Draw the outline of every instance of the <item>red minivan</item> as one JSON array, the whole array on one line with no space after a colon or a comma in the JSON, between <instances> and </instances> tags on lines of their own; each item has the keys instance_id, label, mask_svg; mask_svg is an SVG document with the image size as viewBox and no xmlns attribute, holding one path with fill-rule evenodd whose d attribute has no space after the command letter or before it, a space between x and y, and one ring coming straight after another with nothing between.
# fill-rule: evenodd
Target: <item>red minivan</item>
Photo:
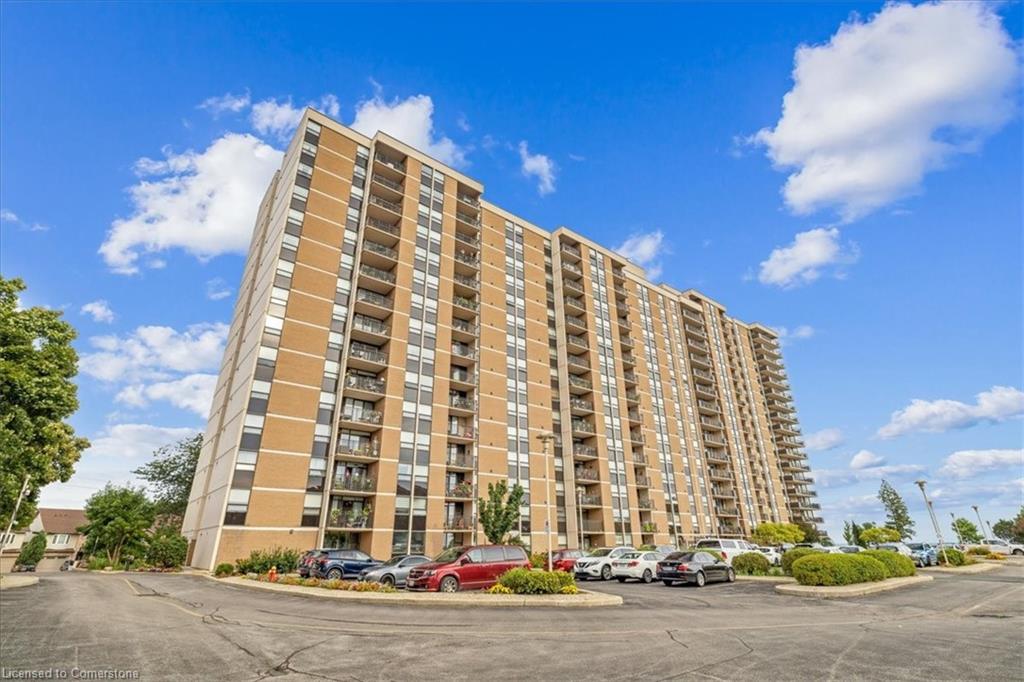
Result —
<instances>
[{"instance_id":1,"label":"red minivan","mask_svg":"<svg viewBox=\"0 0 1024 682\"><path fill-rule=\"evenodd\" d=\"M461 589L485 589L494 585L501 574L513 568L523 567L530 568L530 561L523 547L507 545L484 545L482 546L459 546L449 548L436 557L434 561L415 566L410 572L406 580L406 589L428 591L455 592Z\"/></svg>"},{"instance_id":2,"label":"red minivan","mask_svg":"<svg viewBox=\"0 0 1024 682\"><path fill-rule=\"evenodd\" d=\"M580 558L584 556L584 552L577 549L560 549L552 553L552 566L553 570L558 570L573 573L576 559Z\"/></svg>"}]
</instances>

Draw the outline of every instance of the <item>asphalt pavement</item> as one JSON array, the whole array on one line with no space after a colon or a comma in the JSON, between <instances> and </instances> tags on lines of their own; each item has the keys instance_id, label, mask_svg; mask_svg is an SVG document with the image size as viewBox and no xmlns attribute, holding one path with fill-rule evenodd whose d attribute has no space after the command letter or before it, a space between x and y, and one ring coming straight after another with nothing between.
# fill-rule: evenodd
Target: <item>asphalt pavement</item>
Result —
<instances>
[{"instance_id":1,"label":"asphalt pavement","mask_svg":"<svg viewBox=\"0 0 1024 682\"><path fill-rule=\"evenodd\" d=\"M1011 680L1024 678L1024 567L1019 564L972 576L935 574L934 582L902 590L847 600L828 601L776 595L771 584L744 582L697 587L588 582L586 588L622 595L624 606L592 609L492 609L354 604L257 591L196 576L164 574L39 574L39 585L0 592L0 665L5 680L22 671L54 671L54 676L99 672L107 679L180 680L258 680L270 677L342 680L605 680L633 679L844 680Z\"/></svg>"}]
</instances>

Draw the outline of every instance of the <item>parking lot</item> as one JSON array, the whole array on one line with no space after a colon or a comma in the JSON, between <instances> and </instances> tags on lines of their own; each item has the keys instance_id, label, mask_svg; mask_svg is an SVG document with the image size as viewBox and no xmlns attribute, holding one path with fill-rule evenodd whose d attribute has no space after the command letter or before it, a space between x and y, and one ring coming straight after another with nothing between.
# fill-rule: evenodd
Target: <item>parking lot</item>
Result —
<instances>
[{"instance_id":1,"label":"parking lot","mask_svg":"<svg viewBox=\"0 0 1024 682\"><path fill-rule=\"evenodd\" d=\"M695 587L587 582L582 587L622 595L622 607L594 609L467 609L356 604L254 591L194 576L149 574L40 574L40 585L0 593L0 657L6 670L82 669L139 671L139 679L253 680L282 675L303 679L369 680L590 679L1019 679L1024 665L1024 567L1016 565L973 576L935 575L934 583L842 602L777 596L769 583L742 582Z\"/></svg>"}]
</instances>

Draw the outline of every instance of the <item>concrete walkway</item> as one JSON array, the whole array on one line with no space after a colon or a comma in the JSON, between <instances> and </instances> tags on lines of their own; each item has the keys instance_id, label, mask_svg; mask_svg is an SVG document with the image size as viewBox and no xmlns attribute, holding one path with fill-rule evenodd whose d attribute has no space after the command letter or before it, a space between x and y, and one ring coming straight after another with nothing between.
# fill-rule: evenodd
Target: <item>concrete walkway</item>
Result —
<instances>
[{"instance_id":1,"label":"concrete walkway","mask_svg":"<svg viewBox=\"0 0 1024 682\"><path fill-rule=\"evenodd\" d=\"M39 582L39 578L34 576L22 575L2 575L0 578L0 590L12 589L34 585Z\"/></svg>"},{"instance_id":2,"label":"concrete walkway","mask_svg":"<svg viewBox=\"0 0 1024 682\"><path fill-rule=\"evenodd\" d=\"M969 574L982 573L998 569L1001 565L1005 565L1005 562L993 561L991 562L977 563L970 565L956 567L954 566L937 566L924 568L919 570L930 572L960 574Z\"/></svg>"},{"instance_id":3,"label":"concrete walkway","mask_svg":"<svg viewBox=\"0 0 1024 682\"><path fill-rule=\"evenodd\" d=\"M908 587L929 582L934 579L930 576L915 575L910 577L892 578L876 582L870 582L839 586L808 586L796 584L780 584L775 587L776 592L787 595L831 599L856 597Z\"/></svg>"}]
</instances>

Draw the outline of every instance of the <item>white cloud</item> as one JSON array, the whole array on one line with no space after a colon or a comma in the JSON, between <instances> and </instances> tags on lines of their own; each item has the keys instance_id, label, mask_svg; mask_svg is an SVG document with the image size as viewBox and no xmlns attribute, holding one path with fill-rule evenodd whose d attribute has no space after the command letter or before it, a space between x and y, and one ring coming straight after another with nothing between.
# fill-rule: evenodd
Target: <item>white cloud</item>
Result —
<instances>
[{"instance_id":1,"label":"white cloud","mask_svg":"<svg viewBox=\"0 0 1024 682\"><path fill-rule=\"evenodd\" d=\"M159 427L151 425L126 423L114 425L107 428L96 437L90 439L92 445L84 453L90 456L131 458L147 457L158 448L194 434L196 429L187 427L177 428Z\"/></svg>"},{"instance_id":2,"label":"white cloud","mask_svg":"<svg viewBox=\"0 0 1024 682\"><path fill-rule=\"evenodd\" d=\"M834 488L847 486L856 483L866 481L879 481L884 478L896 478L915 475L925 471L925 466L915 464L864 466L860 468L852 468L853 461L851 461L851 468L843 469L817 469L812 471L810 476L820 488ZM867 454L874 456L873 452Z\"/></svg>"},{"instance_id":3,"label":"white cloud","mask_svg":"<svg viewBox=\"0 0 1024 682\"><path fill-rule=\"evenodd\" d=\"M852 469L859 470L880 466L885 463L885 458L867 450L862 449L853 455L848 466Z\"/></svg>"},{"instance_id":4,"label":"white cloud","mask_svg":"<svg viewBox=\"0 0 1024 682\"><path fill-rule=\"evenodd\" d=\"M470 132L472 129L465 115L461 114L456 121L456 125L464 132Z\"/></svg>"},{"instance_id":5,"label":"white cloud","mask_svg":"<svg viewBox=\"0 0 1024 682\"><path fill-rule=\"evenodd\" d=\"M111 323L115 318L114 314L106 300L101 299L84 304L81 308L80 313L90 315L95 322Z\"/></svg>"},{"instance_id":6,"label":"white cloud","mask_svg":"<svg viewBox=\"0 0 1024 682\"><path fill-rule=\"evenodd\" d=\"M837 447L845 442L845 438L842 432L839 428L826 428L810 434L807 434L804 439L807 450L812 451L825 451L833 449Z\"/></svg>"},{"instance_id":7,"label":"white cloud","mask_svg":"<svg viewBox=\"0 0 1024 682\"><path fill-rule=\"evenodd\" d=\"M844 246L840 244L840 233L836 227L830 228L817 228L797 234L790 245L773 249L768 259L760 263L759 279L762 283L788 288L812 282L819 278L824 267L848 264L856 261L859 256L856 246L851 244ZM841 271L837 271L837 276L841 276Z\"/></svg>"},{"instance_id":8,"label":"white cloud","mask_svg":"<svg viewBox=\"0 0 1024 682\"><path fill-rule=\"evenodd\" d=\"M779 341L781 345L786 345L795 340L807 339L813 337L815 333L815 329L809 325L800 325L790 330L789 328L780 326L774 328L779 337Z\"/></svg>"},{"instance_id":9,"label":"white cloud","mask_svg":"<svg viewBox=\"0 0 1024 682\"><path fill-rule=\"evenodd\" d=\"M218 376L211 374L190 374L179 379L170 381L160 381L149 384L133 384L122 389L114 399L120 402L138 408L146 407L150 401L165 401L179 408L191 411L204 418L208 416Z\"/></svg>"},{"instance_id":10,"label":"white cloud","mask_svg":"<svg viewBox=\"0 0 1024 682\"><path fill-rule=\"evenodd\" d=\"M551 158L543 154L530 154L527 141L520 141L518 147L521 163L521 173L527 177L536 177L538 182L538 193L543 196L554 192L558 167Z\"/></svg>"},{"instance_id":11,"label":"white cloud","mask_svg":"<svg viewBox=\"0 0 1024 682\"><path fill-rule=\"evenodd\" d=\"M200 104L198 108L206 110L215 118L222 114L227 112L238 113L249 107L251 100L250 94L247 90L244 94L238 95L227 93L221 96L217 96L209 97Z\"/></svg>"},{"instance_id":12,"label":"white cloud","mask_svg":"<svg viewBox=\"0 0 1024 682\"><path fill-rule=\"evenodd\" d=\"M994 386L990 390L979 393L975 404L971 405L954 400L942 399L932 401L915 399L905 408L892 413L889 423L879 429L876 436L886 439L914 432L942 432L954 429L963 429L983 423L996 423L1024 415L1024 393L1014 387Z\"/></svg>"},{"instance_id":13,"label":"white cloud","mask_svg":"<svg viewBox=\"0 0 1024 682\"><path fill-rule=\"evenodd\" d=\"M48 225L40 223L31 223L21 220L17 214L5 207L0 210L0 222L4 222L11 223L22 230L33 232L44 232L50 229Z\"/></svg>"},{"instance_id":14,"label":"white cloud","mask_svg":"<svg viewBox=\"0 0 1024 682\"><path fill-rule=\"evenodd\" d=\"M621 244L612 249L634 263L645 268L648 277L652 279L659 277L662 271L661 257L669 252L664 239L664 234L659 229L651 232L634 234L629 237Z\"/></svg>"},{"instance_id":15,"label":"white cloud","mask_svg":"<svg viewBox=\"0 0 1024 682\"><path fill-rule=\"evenodd\" d=\"M17 215L12 211L8 209L4 208L0 210L0 221L4 222L8 222L19 223L20 221Z\"/></svg>"},{"instance_id":16,"label":"white cloud","mask_svg":"<svg viewBox=\"0 0 1024 682\"><path fill-rule=\"evenodd\" d=\"M752 139L765 146L776 168L796 169L788 178L783 191L787 205L801 215L825 206L837 206L845 220L854 219L916 190L927 172L940 168L957 154L976 150L982 141L1012 117L1019 60L1013 41L1001 24L996 3L966 2L890 3L866 22L854 16L823 46L802 45L796 50L792 89L784 96L782 116L773 129L762 129Z\"/></svg>"},{"instance_id":17,"label":"white cloud","mask_svg":"<svg viewBox=\"0 0 1024 682\"><path fill-rule=\"evenodd\" d=\"M271 98L254 103L251 110L250 119L254 129L261 135L274 135L281 139L288 139L301 120L306 107L293 105L291 97L280 101L275 98ZM331 118L338 119L340 112L340 106L338 98L332 94L325 94L316 102L309 102L306 106L319 110Z\"/></svg>"},{"instance_id":18,"label":"white cloud","mask_svg":"<svg viewBox=\"0 0 1024 682\"><path fill-rule=\"evenodd\" d=\"M415 95L402 100L396 99L387 102L378 92L374 97L358 103L351 127L359 132L372 137L376 132L381 131L453 167L463 167L467 164L464 149L447 137L435 133L433 120L434 106L432 99L426 95Z\"/></svg>"},{"instance_id":19,"label":"white cloud","mask_svg":"<svg viewBox=\"0 0 1024 682\"><path fill-rule=\"evenodd\" d=\"M136 167L142 176L158 176L154 179L143 179L129 189L134 211L130 218L115 220L99 250L108 266L115 272L123 274L137 273L140 269L139 258L179 247L202 260L226 253L244 253L249 243L259 203L274 173L279 168L282 153L251 135L230 133L218 139L202 152L187 151L179 155L165 148L163 160L141 158Z\"/></svg>"},{"instance_id":20,"label":"white cloud","mask_svg":"<svg viewBox=\"0 0 1024 682\"><path fill-rule=\"evenodd\" d=\"M220 300L229 297L233 293L233 289L227 285L223 279L218 277L211 279L206 282L206 295L209 300Z\"/></svg>"},{"instance_id":21,"label":"white cloud","mask_svg":"<svg viewBox=\"0 0 1024 682\"><path fill-rule=\"evenodd\" d=\"M963 450L954 452L946 458L939 473L960 479L971 477L983 472L995 469L1013 469L1018 473L1024 472L1024 449L989 449L987 450Z\"/></svg>"},{"instance_id":22,"label":"white cloud","mask_svg":"<svg viewBox=\"0 0 1024 682\"><path fill-rule=\"evenodd\" d=\"M123 337L114 335L91 337L90 342L98 351L82 354L79 366L82 372L106 382L153 380L169 380L173 373L186 373L217 369L222 358L228 327L221 323L204 323L190 326L183 332L164 326L141 326L129 335Z\"/></svg>"}]
</instances>

